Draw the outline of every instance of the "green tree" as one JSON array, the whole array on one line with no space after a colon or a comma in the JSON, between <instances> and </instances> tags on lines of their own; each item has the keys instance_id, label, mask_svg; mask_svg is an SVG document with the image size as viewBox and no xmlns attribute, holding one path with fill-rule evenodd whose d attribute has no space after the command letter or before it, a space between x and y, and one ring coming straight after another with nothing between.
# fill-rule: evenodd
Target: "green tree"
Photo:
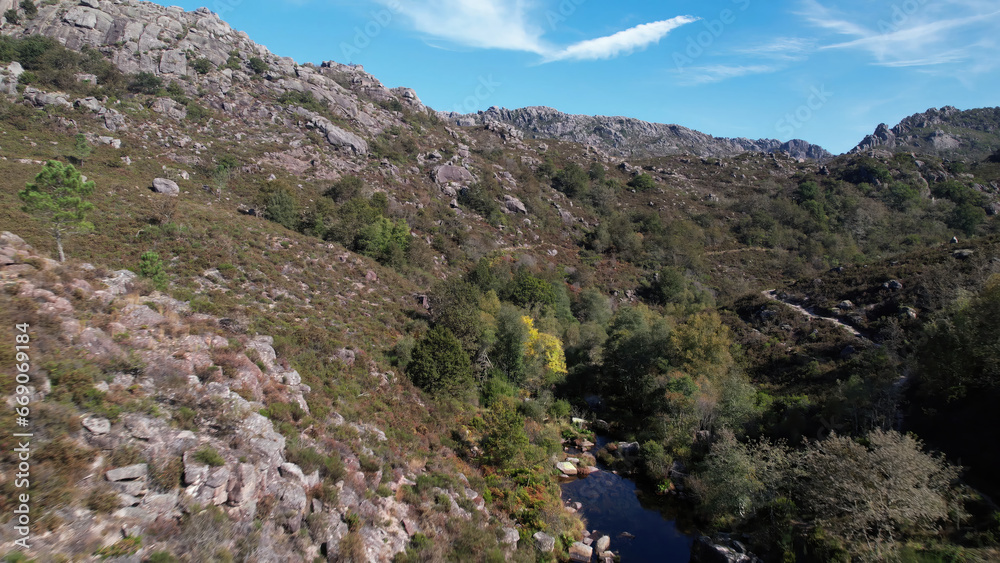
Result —
<instances>
[{"instance_id":1,"label":"green tree","mask_svg":"<svg viewBox=\"0 0 1000 563\"><path fill-rule=\"evenodd\" d=\"M552 181L552 187L572 198L583 195L586 191L590 181L588 173L575 163L570 163L567 167L557 172Z\"/></svg>"},{"instance_id":2,"label":"green tree","mask_svg":"<svg viewBox=\"0 0 1000 563\"><path fill-rule=\"evenodd\" d=\"M155 95L160 91L163 86L163 81L153 73L147 72L139 72L128 85L128 90L133 93L138 93L151 95Z\"/></svg>"},{"instance_id":3,"label":"green tree","mask_svg":"<svg viewBox=\"0 0 1000 563\"><path fill-rule=\"evenodd\" d=\"M698 473L695 489L701 501L701 508L722 525L745 521L779 494L783 481L788 475L790 459L784 446L771 444L764 441L749 445L740 443L730 431L723 429Z\"/></svg>"},{"instance_id":4,"label":"green tree","mask_svg":"<svg viewBox=\"0 0 1000 563\"><path fill-rule=\"evenodd\" d=\"M85 159L89 157L92 152L92 148L88 143L85 135L79 132L75 137L74 153L73 158L81 167L85 160Z\"/></svg>"},{"instance_id":5,"label":"green tree","mask_svg":"<svg viewBox=\"0 0 1000 563\"><path fill-rule=\"evenodd\" d=\"M961 400L971 393L987 392L994 393L1000 388L1000 340L996 337L1000 332L1000 275L994 275L979 294L950 315L941 317L927 327L927 337L920 347L919 362L922 374L918 382L918 388L922 395L929 397L942 397L948 401Z\"/></svg>"},{"instance_id":6,"label":"green tree","mask_svg":"<svg viewBox=\"0 0 1000 563\"><path fill-rule=\"evenodd\" d=\"M474 383L471 363L460 342L447 328L440 326L434 328L417 344L412 353L412 358L407 367L407 372L412 382L432 395L442 395L462 399L469 398L474 388Z\"/></svg>"},{"instance_id":7,"label":"green tree","mask_svg":"<svg viewBox=\"0 0 1000 563\"><path fill-rule=\"evenodd\" d=\"M295 201L287 189L279 188L271 193L268 197L266 203L266 214L267 218L291 230L295 230L298 226L299 221L299 217Z\"/></svg>"},{"instance_id":8,"label":"green tree","mask_svg":"<svg viewBox=\"0 0 1000 563\"><path fill-rule=\"evenodd\" d=\"M203 58L196 59L193 64L193 68L197 73L202 75L206 74L211 71L212 67L212 63L207 58L201 57Z\"/></svg>"},{"instance_id":9,"label":"green tree","mask_svg":"<svg viewBox=\"0 0 1000 563\"><path fill-rule=\"evenodd\" d=\"M515 384L520 385L524 383L526 377L525 368L525 346L528 339L528 329L521 319L522 313L516 308L504 303L496 317L496 341L493 347L491 358L494 366L506 376L507 380Z\"/></svg>"},{"instance_id":10,"label":"green tree","mask_svg":"<svg viewBox=\"0 0 1000 563\"><path fill-rule=\"evenodd\" d=\"M639 192L652 190L656 186L654 178L645 172L632 178L627 185Z\"/></svg>"},{"instance_id":11,"label":"green tree","mask_svg":"<svg viewBox=\"0 0 1000 563\"><path fill-rule=\"evenodd\" d=\"M23 210L36 216L48 223L48 228L55 238L60 261L65 261L63 242L64 238L71 235L91 232L95 226L86 219L86 214L94 208L92 204L83 199L92 194L95 185L93 181L84 182L80 173L71 165L64 165L57 161L48 161L40 173L18 195L24 203Z\"/></svg>"},{"instance_id":12,"label":"green tree","mask_svg":"<svg viewBox=\"0 0 1000 563\"><path fill-rule=\"evenodd\" d=\"M38 11L37 7L33 1L34 0L21 0L19 5L29 19L33 18L37 15Z\"/></svg>"},{"instance_id":13,"label":"green tree","mask_svg":"<svg viewBox=\"0 0 1000 563\"><path fill-rule=\"evenodd\" d=\"M375 222L367 226L359 233L356 243L357 248L360 253L375 259L381 263L397 267L402 266L405 262L411 239L409 227L405 220L396 221L380 216Z\"/></svg>"},{"instance_id":14,"label":"green tree","mask_svg":"<svg viewBox=\"0 0 1000 563\"><path fill-rule=\"evenodd\" d=\"M486 414L485 419L485 426L487 430L480 443L483 451L482 461L490 465L502 468L511 468L529 443L524 427L524 419L518 412L513 399L504 397L494 403Z\"/></svg>"},{"instance_id":15,"label":"green tree","mask_svg":"<svg viewBox=\"0 0 1000 563\"><path fill-rule=\"evenodd\" d=\"M810 442L798 461L796 487L797 504L809 513L815 522L857 551L867 551L866 555L884 559L894 543L905 533L916 531L934 531L940 523L948 520L950 511L956 507L957 494L954 488L958 477L958 470L943 458L925 453L921 442L912 436L890 431L875 430L865 438L866 445L847 437L833 436L819 442Z\"/></svg>"},{"instance_id":16,"label":"green tree","mask_svg":"<svg viewBox=\"0 0 1000 563\"><path fill-rule=\"evenodd\" d=\"M526 268L520 268L516 274L511 288L507 296L508 299L519 306L528 307L534 304L550 305L554 305L556 300L555 292L552 286L545 281L532 275Z\"/></svg>"},{"instance_id":17,"label":"green tree","mask_svg":"<svg viewBox=\"0 0 1000 563\"><path fill-rule=\"evenodd\" d=\"M439 325L445 327L460 340L465 350L471 354L476 354L484 328L482 324L479 310L480 294L476 287L456 276L435 284L430 293L431 318L435 325Z\"/></svg>"},{"instance_id":18,"label":"green tree","mask_svg":"<svg viewBox=\"0 0 1000 563\"><path fill-rule=\"evenodd\" d=\"M255 74L260 75L268 71L269 67L267 63L259 57L255 56L249 59L248 63L251 69Z\"/></svg>"},{"instance_id":19,"label":"green tree","mask_svg":"<svg viewBox=\"0 0 1000 563\"><path fill-rule=\"evenodd\" d=\"M144 253L140 257L139 272L141 276L150 279L158 290L165 290L167 283L167 278L160 256L155 252L149 251Z\"/></svg>"}]
</instances>

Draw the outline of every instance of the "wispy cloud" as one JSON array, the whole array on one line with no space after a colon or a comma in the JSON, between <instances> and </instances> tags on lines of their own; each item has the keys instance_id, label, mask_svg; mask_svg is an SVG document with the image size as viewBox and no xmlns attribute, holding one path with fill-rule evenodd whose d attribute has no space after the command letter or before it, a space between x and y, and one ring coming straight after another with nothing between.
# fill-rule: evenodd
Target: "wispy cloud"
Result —
<instances>
[{"instance_id":1,"label":"wispy cloud","mask_svg":"<svg viewBox=\"0 0 1000 563\"><path fill-rule=\"evenodd\" d=\"M658 42L676 28L699 20L693 16L679 16L671 19L644 24L604 37L579 42L547 56L547 61L568 60L588 60L609 59L641 49Z\"/></svg>"},{"instance_id":2,"label":"wispy cloud","mask_svg":"<svg viewBox=\"0 0 1000 563\"><path fill-rule=\"evenodd\" d=\"M897 6L884 2L872 7L871 2L837 10L821 5L818 0L802 0L798 13L810 24L843 37L819 48L826 50L860 51L870 56L872 65L897 68L916 67L933 67L962 62L972 63L993 55L983 48L981 44L968 41L981 28L995 28L995 20L1000 14L995 3L976 0L941 0L905 11ZM969 64L970 69L981 68L981 65Z\"/></svg>"},{"instance_id":3,"label":"wispy cloud","mask_svg":"<svg viewBox=\"0 0 1000 563\"><path fill-rule=\"evenodd\" d=\"M396 0L377 0L381 3L391 6L407 17L417 31L436 38L475 48L512 50L544 54L551 50L542 42L543 28L533 23L529 15L529 5L523 0L423 0L404 2Z\"/></svg>"},{"instance_id":4,"label":"wispy cloud","mask_svg":"<svg viewBox=\"0 0 1000 563\"><path fill-rule=\"evenodd\" d=\"M629 54L658 42L676 28L698 20L692 16L679 16L671 19L643 24L608 36L582 41L565 47L555 46L544 39L545 29L539 22L546 22L545 13L533 0L412 0L404 3L397 0L375 0L396 9L407 18L415 30L434 38L473 48L519 51L542 55L542 62L570 60L592 60L607 59Z\"/></svg>"},{"instance_id":5,"label":"wispy cloud","mask_svg":"<svg viewBox=\"0 0 1000 563\"><path fill-rule=\"evenodd\" d=\"M793 62L805 60L810 52L815 48L814 41L795 37L778 37L769 42L756 45L750 45L738 48L734 52L738 55L772 60Z\"/></svg>"},{"instance_id":6,"label":"wispy cloud","mask_svg":"<svg viewBox=\"0 0 1000 563\"><path fill-rule=\"evenodd\" d=\"M777 65L760 64L752 65L721 65L709 65L687 68L680 75L679 80L681 84L690 86L714 83L729 79L759 74L763 74L775 72L782 69Z\"/></svg>"}]
</instances>

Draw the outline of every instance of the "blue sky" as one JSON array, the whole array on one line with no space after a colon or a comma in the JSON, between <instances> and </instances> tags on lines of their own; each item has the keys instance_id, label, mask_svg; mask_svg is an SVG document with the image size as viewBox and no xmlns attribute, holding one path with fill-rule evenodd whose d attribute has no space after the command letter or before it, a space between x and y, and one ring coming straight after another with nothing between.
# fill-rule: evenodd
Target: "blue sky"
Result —
<instances>
[{"instance_id":1,"label":"blue sky","mask_svg":"<svg viewBox=\"0 0 1000 563\"><path fill-rule=\"evenodd\" d=\"M949 104L963 109L1000 105L1000 3L992 0L628 0L613 3L589 0L173 0L188 11L204 5L275 53L304 62L334 61L361 64L386 85L413 87L424 102L435 109L468 112L499 106L547 105L569 113L620 115L690 127L716 136L789 139L799 137L839 154L850 149L882 121L892 125L910 114Z\"/></svg>"}]
</instances>

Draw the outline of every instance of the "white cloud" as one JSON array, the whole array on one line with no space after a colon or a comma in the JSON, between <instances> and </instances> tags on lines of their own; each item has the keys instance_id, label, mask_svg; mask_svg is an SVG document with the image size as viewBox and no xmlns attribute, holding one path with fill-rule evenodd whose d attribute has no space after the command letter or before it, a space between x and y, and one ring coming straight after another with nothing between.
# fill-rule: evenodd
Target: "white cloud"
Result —
<instances>
[{"instance_id":1,"label":"white cloud","mask_svg":"<svg viewBox=\"0 0 1000 563\"><path fill-rule=\"evenodd\" d=\"M658 42L676 28L699 20L693 16L679 16L671 19L644 24L604 37L579 42L546 57L548 61L567 60L588 60L609 59L641 49Z\"/></svg>"},{"instance_id":2,"label":"white cloud","mask_svg":"<svg viewBox=\"0 0 1000 563\"><path fill-rule=\"evenodd\" d=\"M684 69L680 75L680 82L684 85L700 85L718 82L728 79L752 75L770 73L781 70L781 66L764 64L746 65L708 65Z\"/></svg>"},{"instance_id":3,"label":"white cloud","mask_svg":"<svg viewBox=\"0 0 1000 563\"><path fill-rule=\"evenodd\" d=\"M939 67L949 63L972 62L993 56L982 45L971 40L995 27L992 21L1000 14L992 0L988 3L977 0L942 0L936 3L920 4L906 10L886 2L873 6L871 2L860 5L849 2L841 2L842 11L836 12L822 5L816 0L802 0L799 15L812 25L830 31L847 39L820 47L826 50L853 50L865 52L872 58L871 64L886 67ZM868 26L859 25L853 21L873 22ZM981 64L970 64L969 69L981 68Z\"/></svg>"},{"instance_id":4,"label":"white cloud","mask_svg":"<svg viewBox=\"0 0 1000 563\"><path fill-rule=\"evenodd\" d=\"M466 46L478 48L523 51L542 54L551 50L542 42L543 29L529 20L529 6L525 0L429 0L402 2L395 0L378 0L407 17L418 32Z\"/></svg>"},{"instance_id":5,"label":"white cloud","mask_svg":"<svg viewBox=\"0 0 1000 563\"><path fill-rule=\"evenodd\" d=\"M604 37L584 41L565 47L553 46L543 38L545 31L540 22L545 21L545 14L538 9L537 0L413 0L404 2L400 0L375 0L406 17L415 30L437 39L449 41L465 47L519 51L540 54L545 62L568 60L592 60L612 58L646 47L659 41L675 28L698 20L690 16L681 16L666 20L644 24Z\"/></svg>"},{"instance_id":6,"label":"white cloud","mask_svg":"<svg viewBox=\"0 0 1000 563\"><path fill-rule=\"evenodd\" d=\"M778 37L767 43L737 48L734 52L738 55L781 61L793 62L805 60L814 48L814 41L793 37Z\"/></svg>"}]
</instances>

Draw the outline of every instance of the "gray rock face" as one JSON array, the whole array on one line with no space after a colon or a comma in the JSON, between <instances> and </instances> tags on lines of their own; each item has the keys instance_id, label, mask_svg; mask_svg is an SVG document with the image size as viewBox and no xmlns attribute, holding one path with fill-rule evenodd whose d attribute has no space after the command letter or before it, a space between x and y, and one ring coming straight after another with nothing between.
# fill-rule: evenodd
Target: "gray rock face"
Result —
<instances>
[{"instance_id":1,"label":"gray rock face","mask_svg":"<svg viewBox=\"0 0 1000 563\"><path fill-rule=\"evenodd\" d=\"M951 106L946 106L939 109L932 108L924 112L907 117L894 127L890 128L885 124L880 124L872 134L867 136L850 153L863 153L876 150L905 151L942 156L950 156L958 154L979 158L987 156L990 150L989 143L981 142L984 135L999 137L997 132L1000 125L1000 108L985 108L963 111Z\"/></svg>"},{"instance_id":2,"label":"gray rock face","mask_svg":"<svg viewBox=\"0 0 1000 563\"><path fill-rule=\"evenodd\" d=\"M154 191L161 194L175 196L179 195L180 191L179 186L172 180L161 178L155 178L152 185Z\"/></svg>"},{"instance_id":3,"label":"gray rock face","mask_svg":"<svg viewBox=\"0 0 1000 563\"><path fill-rule=\"evenodd\" d=\"M504 209L506 212L513 213L527 214L528 212L522 201L515 197L508 195L504 195Z\"/></svg>"},{"instance_id":4,"label":"gray rock face","mask_svg":"<svg viewBox=\"0 0 1000 563\"><path fill-rule=\"evenodd\" d=\"M110 421L107 419L99 417L88 417L83 420L81 424L92 433L98 435L106 434L110 431L111 427Z\"/></svg>"},{"instance_id":5,"label":"gray rock face","mask_svg":"<svg viewBox=\"0 0 1000 563\"><path fill-rule=\"evenodd\" d=\"M532 536L535 541L536 548L543 553L552 553L555 547L555 538L543 532L537 532Z\"/></svg>"},{"instance_id":6,"label":"gray rock face","mask_svg":"<svg viewBox=\"0 0 1000 563\"><path fill-rule=\"evenodd\" d=\"M476 114L439 113L440 117L454 124L464 126L481 125L496 131L506 140L516 140L513 133L501 129L500 124L514 127L528 137L539 139L555 139L577 142L594 146L613 155L625 157L646 157L679 154L692 154L704 157L723 157L749 152L788 152L792 157L825 160L834 156L820 147L797 139L785 143L772 139L752 140L743 138L731 139L714 137L676 125L652 123L625 117L587 116L565 114L549 107L530 107L512 110L494 107Z\"/></svg>"},{"instance_id":7,"label":"gray rock face","mask_svg":"<svg viewBox=\"0 0 1000 563\"><path fill-rule=\"evenodd\" d=\"M434 178L437 183L442 184L454 183L465 184L472 183L475 179L471 172L462 167L453 165L444 165L434 169Z\"/></svg>"},{"instance_id":8,"label":"gray rock face","mask_svg":"<svg viewBox=\"0 0 1000 563\"><path fill-rule=\"evenodd\" d=\"M136 464L134 465L108 470L106 474L107 479L113 482L129 480L144 479L148 472L148 468L146 464Z\"/></svg>"}]
</instances>

